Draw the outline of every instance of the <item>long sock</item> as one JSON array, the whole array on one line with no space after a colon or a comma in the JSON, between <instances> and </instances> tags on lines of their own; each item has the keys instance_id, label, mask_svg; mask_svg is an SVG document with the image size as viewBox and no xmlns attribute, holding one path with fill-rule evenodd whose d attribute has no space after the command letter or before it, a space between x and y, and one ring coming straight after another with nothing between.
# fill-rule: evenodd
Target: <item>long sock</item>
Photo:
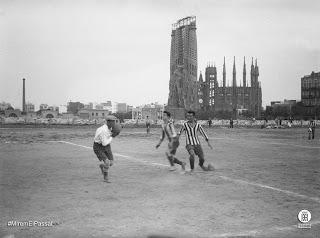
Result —
<instances>
[{"instance_id":1,"label":"long sock","mask_svg":"<svg viewBox=\"0 0 320 238\"><path fill-rule=\"evenodd\" d=\"M199 165L200 167L204 166L204 159L199 159Z\"/></svg>"},{"instance_id":2,"label":"long sock","mask_svg":"<svg viewBox=\"0 0 320 238\"><path fill-rule=\"evenodd\" d=\"M182 162L176 158L174 156L173 158L173 162L177 164L182 165Z\"/></svg>"},{"instance_id":3,"label":"long sock","mask_svg":"<svg viewBox=\"0 0 320 238\"><path fill-rule=\"evenodd\" d=\"M167 155L167 159L168 159L171 166L174 166L173 157L169 155Z\"/></svg>"},{"instance_id":4,"label":"long sock","mask_svg":"<svg viewBox=\"0 0 320 238\"><path fill-rule=\"evenodd\" d=\"M194 167L194 157L192 156L189 157L190 165L190 167L193 171Z\"/></svg>"},{"instance_id":5,"label":"long sock","mask_svg":"<svg viewBox=\"0 0 320 238\"><path fill-rule=\"evenodd\" d=\"M108 178L108 172L104 172L104 179L107 180Z\"/></svg>"}]
</instances>

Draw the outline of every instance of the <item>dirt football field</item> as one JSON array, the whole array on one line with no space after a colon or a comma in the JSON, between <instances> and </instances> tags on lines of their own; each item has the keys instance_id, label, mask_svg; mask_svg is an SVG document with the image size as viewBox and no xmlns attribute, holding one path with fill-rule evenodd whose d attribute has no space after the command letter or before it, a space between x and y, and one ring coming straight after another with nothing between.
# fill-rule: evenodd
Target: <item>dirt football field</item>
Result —
<instances>
[{"instance_id":1,"label":"dirt football field","mask_svg":"<svg viewBox=\"0 0 320 238\"><path fill-rule=\"evenodd\" d=\"M215 171L204 172L199 169L197 157L195 170L192 174L182 172L178 165L176 171L170 171L165 154L168 142L164 141L159 149L154 149L160 138L160 128L152 128L149 136L144 129L123 129L120 135L113 140L114 165L110 169L110 183L103 182L98 160L92 150L93 139L96 127L45 128L0 128L0 238L41 237L57 238L68 237L143 237L147 238L231 237L274 237L303 238L320 237L320 150L319 129L316 133L316 139L308 141L306 128L278 129L205 128L210 138L213 150L201 139L206 161L215 167ZM181 135L177 157L187 163L187 171L190 169L188 155L185 149L185 136ZM298 213L302 210L308 210L311 214L311 221L304 223L298 221Z\"/></svg>"}]
</instances>

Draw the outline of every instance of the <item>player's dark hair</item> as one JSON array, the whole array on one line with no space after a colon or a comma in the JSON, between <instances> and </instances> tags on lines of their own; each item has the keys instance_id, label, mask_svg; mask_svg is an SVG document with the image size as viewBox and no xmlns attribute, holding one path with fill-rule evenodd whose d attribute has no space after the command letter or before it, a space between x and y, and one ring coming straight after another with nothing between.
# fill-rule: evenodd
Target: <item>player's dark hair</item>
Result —
<instances>
[{"instance_id":1,"label":"player's dark hair","mask_svg":"<svg viewBox=\"0 0 320 238\"><path fill-rule=\"evenodd\" d=\"M171 117L171 113L167 111L163 111L163 113L164 113L169 117Z\"/></svg>"},{"instance_id":2,"label":"player's dark hair","mask_svg":"<svg viewBox=\"0 0 320 238\"><path fill-rule=\"evenodd\" d=\"M191 115L195 116L195 111L191 110L187 111L188 114L193 114Z\"/></svg>"}]
</instances>

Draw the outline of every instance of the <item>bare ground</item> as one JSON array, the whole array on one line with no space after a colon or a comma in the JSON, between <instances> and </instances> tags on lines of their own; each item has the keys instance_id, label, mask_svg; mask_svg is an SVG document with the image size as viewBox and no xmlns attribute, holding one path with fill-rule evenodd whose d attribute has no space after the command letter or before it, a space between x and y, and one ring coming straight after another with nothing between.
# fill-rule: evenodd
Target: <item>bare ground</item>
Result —
<instances>
[{"instance_id":1,"label":"bare ground","mask_svg":"<svg viewBox=\"0 0 320 238\"><path fill-rule=\"evenodd\" d=\"M308 141L305 129L270 130L252 129L207 129L215 149L211 150L203 143L206 160L215 166L216 172L202 172L198 168L194 174L181 174L179 169L174 172L169 172L164 154L166 142L157 151L154 147L159 138L159 129L153 128L151 135L146 135L142 129L126 129L113 141L112 148L115 155L115 163L111 170L111 184L104 183L98 167L99 162L91 149L68 144L48 141L66 141L91 148L95 128L47 128L27 129L21 128L9 129L0 129L0 212L0 238L9 235L17 237L204 237L319 237L320 231L320 140ZM297 213L304 208L312 212L311 229L298 229ZM49 227L11 227L7 225L9 221L52 221L53 225ZM184 147L184 137L182 137L178 153L179 158L188 162L188 157Z\"/></svg>"}]
</instances>

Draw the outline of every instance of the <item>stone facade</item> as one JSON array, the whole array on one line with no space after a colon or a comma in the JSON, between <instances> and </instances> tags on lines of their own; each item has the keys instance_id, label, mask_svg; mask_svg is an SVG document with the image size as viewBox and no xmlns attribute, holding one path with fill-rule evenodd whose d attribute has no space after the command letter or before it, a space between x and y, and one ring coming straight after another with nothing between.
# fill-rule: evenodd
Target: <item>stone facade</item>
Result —
<instances>
[{"instance_id":1,"label":"stone facade","mask_svg":"<svg viewBox=\"0 0 320 238\"><path fill-rule=\"evenodd\" d=\"M320 108L320 72L314 73L316 72L313 72L309 75L307 75L301 78L301 100L303 104L306 108L306 113L309 115L315 115L318 113L316 113L319 109L316 108Z\"/></svg>"},{"instance_id":2,"label":"stone facade","mask_svg":"<svg viewBox=\"0 0 320 238\"><path fill-rule=\"evenodd\" d=\"M46 110L40 110L40 117L43 118L49 118L47 119L53 118L57 118L58 116L58 111L48 109Z\"/></svg>"},{"instance_id":3,"label":"stone facade","mask_svg":"<svg viewBox=\"0 0 320 238\"><path fill-rule=\"evenodd\" d=\"M155 122L159 120L162 120L163 115L164 107L159 105L159 106L154 107L148 106L133 108L132 113L132 119L137 120L146 120L148 115L148 117L149 119Z\"/></svg>"},{"instance_id":4,"label":"stone facade","mask_svg":"<svg viewBox=\"0 0 320 238\"><path fill-rule=\"evenodd\" d=\"M25 106L25 112L34 112L35 111L35 107L34 104L30 103L26 103Z\"/></svg>"},{"instance_id":5,"label":"stone facade","mask_svg":"<svg viewBox=\"0 0 320 238\"><path fill-rule=\"evenodd\" d=\"M199 85L197 81L197 48L196 25L196 18L194 16L183 18L173 25L171 37L170 71L169 93L168 104L166 109L170 111L174 109L179 111L192 109L193 110L198 110L199 108L198 95Z\"/></svg>"},{"instance_id":6,"label":"stone facade","mask_svg":"<svg viewBox=\"0 0 320 238\"><path fill-rule=\"evenodd\" d=\"M101 109L81 109L78 113L80 118L82 119L86 119L90 120L95 119L102 119L106 117L106 116L110 114L110 111Z\"/></svg>"},{"instance_id":7,"label":"stone facade","mask_svg":"<svg viewBox=\"0 0 320 238\"><path fill-rule=\"evenodd\" d=\"M236 118L239 111L249 111L254 118L260 118L262 109L262 94L260 81L258 80L259 74L259 68L256 61L255 66L252 59L250 77L251 75L251 84L250 87L246 79L246 65L244 60L243 73L242 86L237 86L235 59L233 66L233 77L231 86L226 85L226 72L225 61L224 59L223 70L223 81L221 86L219 86L217 75L217 70L215 66L210 65L206 68L205 75L205 81L203 81L201 74L199 79L200 85L200 90L199 95L201 104L200 107L204 110L216 112L223 111L231 112L232 116Z\"/></svg>"},{"instance_id":8,"label":"stone facade","mask_svg":"<svg viewBox=\"0 0 320 238\"><path fill-rule=\"evenodd\" d=\"M6 110L5 111L5 117L21 117L22 113L21 110L17 109L8 109Z\"/></svg>"}]
</instances>

